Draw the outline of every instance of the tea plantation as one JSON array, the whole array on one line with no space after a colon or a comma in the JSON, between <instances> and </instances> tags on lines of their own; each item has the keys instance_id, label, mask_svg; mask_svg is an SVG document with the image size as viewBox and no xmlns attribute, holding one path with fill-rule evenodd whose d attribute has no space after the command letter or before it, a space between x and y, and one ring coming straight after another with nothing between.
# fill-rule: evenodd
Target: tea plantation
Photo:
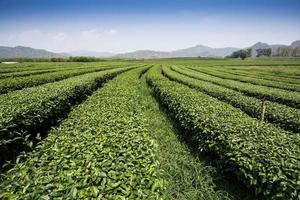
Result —
<instances>
[{"instance_id":1,"label":"tea plantation","mask_svg":"<svg viewBox=\"0 0 300 200\"><path fill-rule=\"evenodd\" d=\"M169 199L204 200L231 199L300 199L300 59L272 59L185 59L127 60L104 60L100 62L26 62L7 65L0 63L0 199Z\"/></svg>"}]
</instances>

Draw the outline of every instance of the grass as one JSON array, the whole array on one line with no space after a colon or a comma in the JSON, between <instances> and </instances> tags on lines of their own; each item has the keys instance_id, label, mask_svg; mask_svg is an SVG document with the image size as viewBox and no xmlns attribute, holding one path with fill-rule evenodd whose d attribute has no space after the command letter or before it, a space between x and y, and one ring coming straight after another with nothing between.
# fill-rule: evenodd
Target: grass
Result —
<instances>
[{"instance_id":1,"label":"grass","mask_svg":"<svg viewBox=\"0 0 300 200\"><path fill-rule=\"evenodd\" d=\"M178 130L174 127L172 122L160 108L159 104L151 94L151 91L148 87L143 77L141 77L140 94L143 95L143 102L139 102L144 105L144 114L147 118L148 130L152 132L152 136L158 145L156 151L157 158L160 163L160 167L164 172L165 179L167 180L166 197L171 200L175 199L179 200L206 200L235 199L234 197L225 191L218 188L214 183L215 171L214 167L207 166L205 162L198 157L194 156L187 145L181 141L178 134Z\"/></svg>"}]
</instances>

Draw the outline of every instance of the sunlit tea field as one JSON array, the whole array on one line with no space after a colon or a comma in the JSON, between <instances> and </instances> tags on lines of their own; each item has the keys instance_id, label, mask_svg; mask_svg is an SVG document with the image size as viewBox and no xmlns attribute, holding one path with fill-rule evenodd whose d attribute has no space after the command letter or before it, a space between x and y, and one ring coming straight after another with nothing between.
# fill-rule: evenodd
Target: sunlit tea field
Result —
<instances>
[{"instance_id":1,"label":"sunlit tea field","mask_svg":"<svg viewBox=\"0 0 300 200\"><path fill-rule=\"evenodd\" d=\"M108 60L101 62L28 62L12 64L0 64L0 199L178 199L300 199L300 59L250 59L246 60L220 59L160 59L154 60Z\"/></svg>"}]
</instances>

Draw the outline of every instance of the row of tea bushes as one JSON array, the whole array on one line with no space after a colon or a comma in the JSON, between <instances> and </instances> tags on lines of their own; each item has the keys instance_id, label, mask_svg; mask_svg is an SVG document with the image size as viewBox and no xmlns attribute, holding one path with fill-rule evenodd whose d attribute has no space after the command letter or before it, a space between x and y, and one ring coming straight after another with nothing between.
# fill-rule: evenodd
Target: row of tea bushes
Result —
<instances>
[{"instance_id":1,"label":"row of tea bushes","mask_svg":"<svg viewBox=\"0 0 300 200\"><path fill-rule=\"evenodd\" d=\"M209 75L213 75L212 76L224 79L233 80L246 83L250 83L256 85L267 86L273 88L277 88L291 91L295 91L300 92L300 88L299 85L295 84L279 82L278 80L271 81L269 80L265 80L257 78L244 76L241 76L237 74L234 74L234 75L227 72L227 70L219 71L214 68L197 68L202 72Z\"/></svg>"},{"instance_id":2,"label":"row of tea bushes","mask_svg":"<svg viewBox=\"0 0 300 200\"><path fill-rule=\"evenodd\" d=\"M261 118L261 111L262 101L259 99L253 97L247 96L237 91L224 87L208 82L193 78L194 73L191 71L179 69L175 71L168 67L163 67L164 75L171 79L189 86L207 94L220 100L226 102L235 107L240 109L252 117L259 119ZM298 109L292 108L275 102L265 101L266 109L265 120L272 123L277 124L282 128L286 130L292 131L296 133L300 133L300 113Z\"/></svg>"},{"instance_id":3,"label":"row of tea bushes","mask_svg":"<svg viewBox=\"0 0 300 200\"><path fill-rule=\"evenodd\" d=\"M89 95L100 86L103 82L128 69L129 68L119 68L105 71L96 72L74 77L53 83L50 83L35 87L12 92L4 95L0 95L0 149L1 165L4 160L9 160L14 157L26 146L32 146L32 138L31 134L35 134L52 125L61 118L65 117L72 105L81 101Z\"/></svg>"},{"instance_id":4,"label":"row of tea bushes","mask_svg":"<svg viewBox=\"0 0 300 200\"><path fill-rule=\"evenodd\" d=\"M175 117L179 122L181 126L187 130L186 132L198 145L198 151L212 152L217 155L222 162L224 169L230 171L243 181L246 185L255 189L258 196L271 199L299 199L299 195L300 184L299 180L300 172L300 136L297 134L289 135L284 131L269 124L258 121L251 118L238 109L231 106L205 94L176 82L168 80L167 78L163 77L159 68L152 68L147 74L148 83L152 86L153 92L160 101Z\"/></svg>"},{"instance_id":5,"label":"row of tea bushes","mask_svg":"<svg viewBox=\"0 0 300 200\"><path fill-rule=\"evenodd\" d=\"M212 76L201 72L201 69L199 69L195 67L187 67L189 68L184 67L183 70L193 69L191 70L195 72L194 73L193 77L202 80L207 81L226 87L243 93L249 96L250 96L279 103L284 104L288 106L300 109L300 93L296 92L288 91L280 89L263 86L255 85L247 83L244 83L232 80L228 80ZM172 69L178 69L178 65Z\"/></svg>"},{"instance_id":6,"label":"row of tea bushes","mask_svg":"<svg viewBox=\"0 0 300 200\"><path fill-rule=\"evenodd\" d=\"M53 199L57 198L70 199L161 199L164 188L164 180L160 178L161 172L158 167L154 152L156 146L150 137L150 133L147 128L142 109L138 103L140 93L136 88L139 82L137 78L142 68L124 73L118 76L96 92L71 112L68 118L42 142L24 163L19 164L2 176L0 183L1 199Z\"/></svg>"},{"instance_id":7,"label":"row of tea bushes","mask_svg":"<svg viewBox=\"0 0 300 200\"><path fill-rule=\"evenodd\" d=\"M29 87L31 87L51 82L62 80L67 78L84 74L89 73L110 69L118 67L119 66L110 66L112 65L105 66L99 65L101 66L94 65L96 66L92 65L91 66L87 66L83 68L74 68L76 69L58 71L41 74L34 75L23 77L15 77L3 79L0 79L0 94L2 94L7 93L11 91L18 90Z\"/></svg>"}]
</instances>

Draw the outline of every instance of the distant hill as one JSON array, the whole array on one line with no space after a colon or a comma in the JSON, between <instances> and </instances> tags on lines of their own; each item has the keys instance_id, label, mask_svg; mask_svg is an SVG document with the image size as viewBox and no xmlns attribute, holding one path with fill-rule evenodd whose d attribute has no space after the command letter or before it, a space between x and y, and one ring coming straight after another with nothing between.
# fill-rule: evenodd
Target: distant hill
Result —
<instances>
[{"instance_id":1,"label":"distant hill","mask_svg":"<svg viewBox=\"0 0 300 200\"><path fill-rule=\"evenodd\" d=\"M168 51L162 51L144 50L140 50L132 52L122 54L118 54L114 57L123 58L138 58L136 59L143 58L162 58L183 57L224 57L231 54L233 52L239 49L237 48L233 48L229 47L223 48L213 48L201 45L198 45L193 47L172 51L166 52Z\"/></svg>"},{"instance_id":2,"label":"distant hill","mask_svg":"<svg viewBox=\"0 0 300 200\"><path fill-rule=\"evenodd\" d=\"M108 52L101 52L89 51L81 50L79 51L75 51L67 52L68 55L73 56L82 56L93 57L106 58L114 56L115 54Z\"/></svg>"},{"instance_id":3,"label":"distant hill","mask_svg":"<svg viewBox=\"0 0 300 200\"><path fill-rule=\"evenodd\" d=\"M227 47L223 48L214 48L202 45L197 45L192 47L188 48L171 51L138 50L133 52L124 53L120 54L115 54L108 52L81 51L75 51L64 53L54 53L46 50L40 49L36 49L28 47L21 46L11 47L0 46L0 58L41 58L58 57L81 56L93 57L106 58L110 57L119 58L140 59L145 58L145 59L154 58L164 58L187 57L225 57L240 49L240 48ZM300 57L300 39L291 43L291 45L273 44L272 45L262 42L258 42L248 48L252 48L252 55L254 58L257 54L256 49L265 49L272 48L272 56L295 57Z\"/></svg>"},{"instance_id":4,"label":"distant hill","mask_svg":"<svg viewBox=\"0 0 300 200\"><path fill-rule=\"evenodd\" d=\"M240 50L240 48L227 47L223 48L212 48L207 46L201 45L196 45L196 46L188 48L171 51L162 51L144 50L140 50L132 52L120 54L115 55L115 57L122 58L134 58L138 59L145 58L161 58L184 57L225 57L232 54L235 51ZM299 56L299 49L295 49L300 47L300 40L293 41L291 45L275 44L270 45L270 44L259 42L247 48L252 48L252 56L254 57L257 55L256 50L259 49L263 49L272 48L272 56Z\"/></svg>"},{"instance_id":5,"label":"distant hill","mask_svg":"<svg viewBox=\"0 0 300 200\"><path fill-rule=\"evenodd\" d=\"M28 47L21 46L11 47L0 46L0 58L40 58L59 57L63 57L68 56L65 54L55 53L41 49L36 49Z\"/></svg>"},{"instance_id":6,"label":"distant hill","mask_svg":"<svg viewBox=\"0 0 300 200\"><path fill-rule=\"evenodd\" d=\"M300 48L300 40L299 40L292 42L293 43L289 46L296 48L296 47Z\"/></svg>"},{"instance_id":7,"label":"distant hill","mask_svg":"<svg viewBox=\"0 0 300 200\"><path fill-rule=\"evenodd\" d=\"M239 48L226 47L224 48L213 48L206 46L201 45L197 45L197 46L192 47L178 50L170 52L173 58L174 57L199 57L197 56L204 57L224 57L239 49Z\"/></svg>"},{"instance_id":8,"label":"distant hill","mask_svg":"<svg viewBox=\"0 0 300 200\"><path fill-rule=\"evenodd\" d=\"M119 54L118 54L113 57L122 58L129 58L134 59L134 58L138 59L143 58L167 58L171 57L170 53L166 52L159 51L147 50L140 50L136 51L127 53Z\"/></svg>"}]
</instances>

